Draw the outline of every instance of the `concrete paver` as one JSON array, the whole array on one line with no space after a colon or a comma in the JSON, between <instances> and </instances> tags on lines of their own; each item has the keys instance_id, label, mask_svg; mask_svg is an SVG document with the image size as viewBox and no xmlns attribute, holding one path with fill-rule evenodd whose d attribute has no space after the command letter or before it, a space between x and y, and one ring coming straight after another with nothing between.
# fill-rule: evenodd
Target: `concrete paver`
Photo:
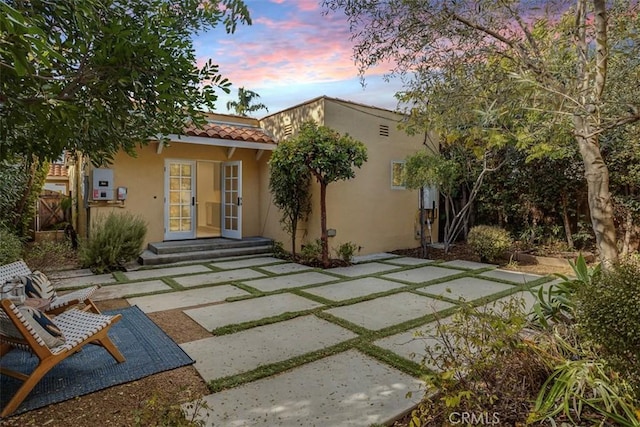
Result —
<instances>
[{"instance_id":1,"label":"concrete paver","mask_svg":"<svg viewBox=\"0 0 640 427\"><path fill-rule=\"evenodd\" d=\"M182 275L187 274L207 272L211 272L212 270L203 265L195 265L172 267L160 268L122 273L130 280L138 280L168 276Z\"/></svg>"},{"instance_id":2,"label":"concrete paver","mask_svg":"<svg viewBox=\"0 0 640 427\"><path fill-rule=\"evenodd\" d=\"M242 268L253 267L270 264L278 263L282 263L284 261L278 258L272 257L257 257L240 260L234 260L222 262L216 262L211 264L211 266L221 269L237 269Z\"/></svg>"},{"instance_id":3,"label":"concrete paver","mask_svg":"<svg viewBox=\"0 0 640 427\"><path fill-rule=\"evenodd\" d=\"M116 279L114 278L112 274L99 274L101 275L81 276L70 277L66 278L52 281L52 283L55 289L80 288L90 286L92 285L116 283Z\"/></svg>"},{"instance_id":4,"label":"concrete paver","mask_svg":"<svg viewBox=\"0 0 640 427\"><path fill-rule=\"evenodd\" d=\"M378 330L398 324L452 307L454 304L424 296L420 296L412 293L404 292L392 295L358 303L351 305L334 308L326 310L326 312L360 326L370 330Z\"/></svg>"},{"instance_id":5,"label":"concrete paver","mask_svg":"<svg viewBox=\"0 0 640 427\"><path fill-rule=\"evenodd\" d=\"M389 350L406 359L425 366L430 369L437 368L426 358L427 354L427 348L432 348L441 343L434 335L437 331L437 322L432 322L417 329L397 334L373 342L373 344L379 347ZM447 318L439 321L442 322L447 322Z\"/></svg>"},{"instance_id":6,"label":"concrete paver","mask_svg":"<svg viewBox=\"0 0 640 427\"><path fill-rule=\"evenodd\" d=\"M179 277L173 279L182 286L186 287L201 286L199 285L222 283L260 277L264 277L266 275L251 269L241 269L237 270L233 270L217 272L212 272L201 274Z\"/></svg>"},{"instance_id":7,"label":"concrete paver","mask_svg":"<svg viewBox=\"0 0 640 427\"><path fill-rule=\"evenodd\" d=\"M411 408L420 398L420 381L354 350L350 350L293 369L284 373L203 397L210 409L209 416L201 418L209 426L246 426L317 427L324 426L340 427L369 426L375 423L385 423ZM409 391L413 392L413 398L409 399L405 396Z\"/></svg>"},{"instance_id":8,"label":"concrete paver","mask_svg":"<svg viewBox=\"0 0 640 427\"><path fill-rule=\"evenodd\" d=\"M91 298L93 301L97 301L120 298L123 298L130 295L172 290L172 288L160 280L151 280L151 281L131 283L127 284L119 284L103 286L95 292Z\"/></svg>"},{"instance_id":9,"label":"concrete paver","mask_svg":"<svg viewBox=\"0 0 640 427\"><path fill-rule=\"evenodd\" d=\"M262 270L264 270L274 274L284 274L293 273L311 270L312 267L300 264L294 263L283 263L285 264L280 264L264 266L258 267Z\"/></svg>"},{"instance_id":10,"label":"concrete paver","mask_svg":"<svg viewBox=\"0 0 640 427\"><path fill-rule=\"evenodd\" d=\"M219 285L210 287L186 290L154 295L138 297L128 299L129 305L137 305L143 312L147 313L171 309L194 306L208 303L221 302L230 297L249 295L246 291L230 285Z\"/></svg>"},{"instance_id":11,"label":"concrete paver","mask_svg":"<svg viewBox=\"0 0 640 427\"><path fill-rule=\"evenodd\" d=\"M454 260L445 262L439 265L444 265L456 268L460 268L474 270L484 268L495 268L497 265L478 262L463 260Z\"/></svg>"},{"instance_id":12,"label":"concrete paver","mask_svg":"<svg viewBox=\"0 0 640 427\"><path fill-rule=\"evenodd\" d=\"M544 276L537 275L524 273L511 271L497 269L495 270L484 272L479 275L490 278L494 278L523 284L532 282Z\"/></svg>"},{"instance_id":13,"label":"concrete paver","mask_svg":"<svg viewBox=\"0 0 640 427\"><path fill-rule=\"evenodd\" d=\"M369 263L359 264L355 264L350 266L327 269L326 271L331 273L349 277L354 277L375 274L396 269L400 267L376 262L371 262Z\"/></svg>"},{"instance_id":14,"label":"concrete paver","mask_svg":"<svg viewBox=\"0 0 640 427\"><path fill-rule=\"evenodd\" d=\"M512 285L509 285L476 278L465 277L416 289L417 291L439 296L455 300L461 299L465 301L471 301L514 288Z\"/></svg>"},{"instance_id":15,"label":"concrete paver","mask_svg":"<svg viewBox=\"0 0 640 427\"><path fill-rule=\"evenodd\" d=\"M319 272L312 271L295 274L271 277L253 280L249 282L243 283L264 292L269 292L284 289L296 288L315 284L319 284L328 282L338 280L336 277L327 275Z\"/></svg>"},{"instance_id":16,"label":"concrete paver","mask_svg":"<svg viewBox=\"0 0 640 427\"><path fill-rule=\"evenodd\" d=\"M205 381L209 381L250 371L264 365L282 361L343 342L358 335L332 323L320 319L312 315L308 315L277 323L253 328L228 335L218 336L187 343L181 345L185 352L196 361L195 367Z\"/></svg>"},{"instance_id":17,"label":"concrete paver","mask_svg":"<svg viewBox=\"0 0 640 427\"><path fill-rule=\"evenodd\" d=\"M426 259L422 258L406 257L400 257L398 258L391 259L384 261L388 263L395 264L405 266L409 266L429 264L434 262L434 260Z\"/></svg>"},{"instance_id":18,"label":"concrete paver","mask_svg":"<svg viewBox=\"0 0 640 427\"><path fill-rule=\"evenodd\" d=\"M358 255L353 257L352 263L356 264L365 262L381 260L385 260L399 257L399 255L384 252L382 253L377 253L365 255Z\"/></svg>"},{"instance_id":19,"label":"concrete paver","mask_svg":"<svg viewBox=\"0 0 640 427\"><path fill-rule=\"evenodd\" d=\"M184 312L195 321L208 330L212 330L219 327L251 321L257 320L278 315L287 312L297 312L321 307L324 305L296 295L284 293L285 294L279 294L226 303L218 305L187 310Z\"/></svg>"},{"instance_id":20,"label":"concrete paver","mask_svg":"<svg viewBox=\"0 0 640 427\"><path fill-rule=\"evenodd\" d=\"M462 273L463 272L451 269L442 268L435 266L426 266L413 269L401 271L399 272L386 274L380 277L385 278L394 279L414 283L420 283L442 278Z\"/></svg>"},{"instance_id":21,"label":"concrete paver","mask_svg":"<svg viewBox=\"0 0 640 427\"><path fill-rule=\"evenodd\" d=\"M365 277L363 278L341 282L329 285L325 285L303 290L305 292L325 298L332 301L341 301L387 291L393 289L404 287L405 285L399 283L372 277Z\"/></svg>"}]
</instances>

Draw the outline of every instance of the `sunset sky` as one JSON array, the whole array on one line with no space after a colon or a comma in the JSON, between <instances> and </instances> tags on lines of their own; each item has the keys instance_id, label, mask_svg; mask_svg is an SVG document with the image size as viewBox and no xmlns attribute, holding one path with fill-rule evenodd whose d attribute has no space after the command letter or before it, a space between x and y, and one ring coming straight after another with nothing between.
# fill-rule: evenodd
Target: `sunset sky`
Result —
<instances>
[{"instance_id":1,"label":"sunset sky","mask_svg":"<svg viewBox=\"0 0 640 427\"><path fill-rule=\"evenodd\" d=\"M384 82L382 75L388 68L382 67L374 72L369 71L366 76L366 88L362 86L352 56L353 43L350 39L349 26L343 14L333 13L323 16L319 0L245 0L253 22L252 26L238 26L235 34L227 35L222 26L212 31L193 37L199 64L210 58L220 66L220 72L233 83L231 95L222 93L217 103L217 112L226 113L226 101L237 99L237 88L242 87L256 92L261 96L258 101L266 105L270 111L259 110L254 116L262 117L319 96L324 95L395 110L396 102L394 95L400 88L399 81Z\"/></svg>"}]
</instances>

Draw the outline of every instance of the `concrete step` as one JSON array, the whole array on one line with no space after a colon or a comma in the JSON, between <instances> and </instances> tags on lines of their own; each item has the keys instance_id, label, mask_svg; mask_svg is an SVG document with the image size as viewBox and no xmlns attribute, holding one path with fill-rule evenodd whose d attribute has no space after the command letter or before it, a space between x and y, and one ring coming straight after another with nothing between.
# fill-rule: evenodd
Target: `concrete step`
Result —
<instances>
[{"instance_id":1,"label":"concrete step","mask_svg":"<svg viewBox=\"0 0 640 427\"><path fill-rule=\"evenodd\" d=\"M187 253L199 251L210 251L222 249L243 248L254 246L258 246L271 245L273 240L261 237L249 237L239 240L221 238L199 239L178 241L169 241L153 243L148 243L148 249L152 252L159 255L175 253Z\"/></svg>"},{"instance_id":2,"label":"concrete step","mask_svg":"<svg viewBox=\"0 0 640 427\"><path fill-rule=\"evenodd\" d=\"M184 261L211 259L238 256L264 254L271 254L273 248L271 244L266 245L228 248L208 250L199 250L187 252L182 252L162 254L158 254L147 249L138 257L138 262L143 265L158 265L167 264Z\"/></svg>"}]
</instances>

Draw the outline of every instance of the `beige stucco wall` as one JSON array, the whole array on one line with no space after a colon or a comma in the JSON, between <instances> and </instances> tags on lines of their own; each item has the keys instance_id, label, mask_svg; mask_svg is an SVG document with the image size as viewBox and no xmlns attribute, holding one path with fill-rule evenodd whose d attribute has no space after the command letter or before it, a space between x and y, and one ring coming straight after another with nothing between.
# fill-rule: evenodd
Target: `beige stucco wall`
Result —
<instances>
[{"instance_id":1,"label":"beige stucco wall","mask_svg":"<svg viewBox=\"0 0 640 427\"><path fill-rule=\"evenodd\" d=\"M291 124L294 135L302 122L312 119L341 133L347 133L367 146L368 160L360 169L356 169L356 176L353 180L330 183L327 192L327 223L329 228L336 230L336 236L330 239L330 247L335 248L343 243L352 242L361 247L360 255L419 246L419 242L416 238L417 217L419 204L417 190L391 189L391 161L403 161L407 156L423 149L424 135L410 136L396 128L402 116L389 111L327 98L320 98L311 102L265 118L260 124L275 136L285 135L285 125ZM264 219L264 235L283 242L286 249L290 248L290 237L282 231L278 223L280 214L267 197L263 197L261 210L268 213ZM312 214L307 224L300 225L308 232L303 242L320 237L320 206L318 186L314 183ZM388 125L389 137L379 136L380 125ZM268 169L260 171L263 183L268 183ZM437 241L437 227L434 227L432 237Z\"/></svg>"},{"instance_id":2,"label":"beige stucco wall","mask_svg":"<svg viewBox=\"0 0 640 427\"><path fill-rule=\"evenodd\" d=\"M242 189L243 193L242 230L243 237L261 235L260 220L260 193L262 189L259 172L261 165L265 164L267 156L262 156L260 160L256 160L256 150L237 148L231 158L227 158L228 148L221 147L175 142L163 148L161 153L157 155L157 143L152 141L149 145L137 149L137 157L132 157L123 152L117 154L110 168L114 170L114 187L127 187L128 191L127 199L121 207L113 206L118 203L90 202L90 217L94 218L111 210L122 210L143 216L149 225L145 243L162 241L164 237L164 167L165 159L177 159L203 161L242 161Z\"/></svg>"}]
</instances>

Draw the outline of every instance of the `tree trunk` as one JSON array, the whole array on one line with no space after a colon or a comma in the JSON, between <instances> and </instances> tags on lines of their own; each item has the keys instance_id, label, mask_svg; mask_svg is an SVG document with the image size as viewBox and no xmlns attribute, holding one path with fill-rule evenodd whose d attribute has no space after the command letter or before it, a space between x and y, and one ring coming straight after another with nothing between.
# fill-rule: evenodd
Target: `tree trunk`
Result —
<instances>
[{"instance_id":1,"label":"tree trunk","mask_svg":"<svg viewBox=\"0 0 640 427\"><path fill-rule=\"evenodd\" d=\"M568 246L571 250L574 248L574 244L571 231L571 227L570 220L568 212L568 196L564 191L561 196L562 210L562 215L565 232L566 237Z\"/></svg>"},{"instance_id":2,"label":"tree trunk","mask_svg":"<svg viewBox=\"0 0 640 427\"><path fill-rule=\"evenodd\" d=\"M327 185L320 181L321 222L321 232L322 254L322 263L324 268L329 268L328 243L327 220L326 209L326 189Z\"/></svg>"},{"instance_id":3,"label":"tree trunk","mask_svg":"<svg viewBox=\"0 0 640 427\"><path fill-rule=\"evenodd\" d=\"M291 230L292 232L292 257L294 261L296 258L296 245L297 225L297 221L295 218L292 222Z\"/></svg>"},{"instance_id":4,"label":"tree trunk","mask_svg":"<svg viewBox=\"0 0 640 427\"><path fill-rule=\"evenodd\" d=\"M585 168L585 175L588 187L588 203L599 256L604 268L608 268L618 260L618 252L616 244L616 232L613 217L613 205L609 189L609 176L608 169L602 157L599 147L598 136L589 125L586 118L579 116L574 116L574 121L576 132L576 137Z\"/></svg>"}]
</instances>

